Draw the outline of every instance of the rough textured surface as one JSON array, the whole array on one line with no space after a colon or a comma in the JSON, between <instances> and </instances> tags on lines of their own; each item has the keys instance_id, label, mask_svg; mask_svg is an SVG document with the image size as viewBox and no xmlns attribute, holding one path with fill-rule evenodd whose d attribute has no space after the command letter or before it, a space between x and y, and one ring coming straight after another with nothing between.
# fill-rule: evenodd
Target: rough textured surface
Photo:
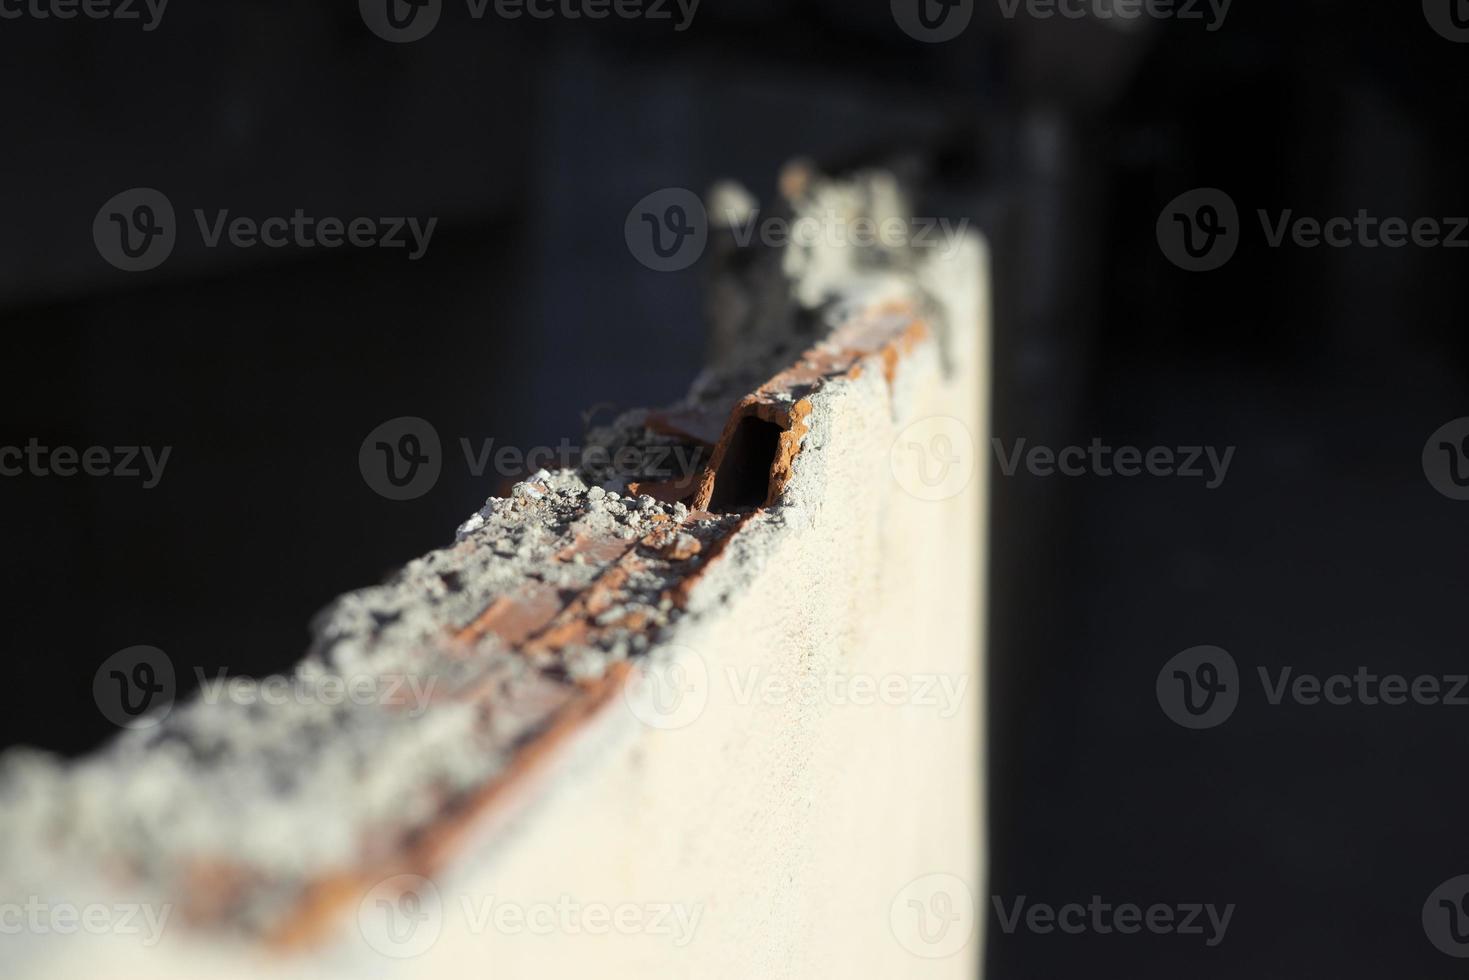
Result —
<instances>
[{"instance_id":1,"label":"rough textured surface","mask_svg":"<svg viewBox=\"0 0 1469 980\"><path fill-rule=\"evenodd\" d=\"M4 864L24 878L37 838L49 837L63 853L112 863L176 896L205 884L226 923L261 930L315 877L381 858L463 795L503 770L514 747L532 735L576 692L573 682L600 677L608 663L644 653L673 610L661 593L686 573L690 558L650 555L626 582L615 605L596 613L597 641L534 645L531 650L512 650L497 631L473 629L477 620L498 601L534 590L548 595L547 612L560 611L565 597L588 590L619 554L662 527L679 526L685 550L728 533L734 518L690 515L687 508L588 487L577 474L562 471L518 484L509 499L492 499L460 528L455 545L413 561L386 584L342 597L314 624L317 640L295 674L310 685L330 677L404 680L401 694L414 708L419 691L430 696L425 710L315 701L266 706L196 701L178 708L157 728L125 733L99 755L66 768L36 753L17 752L8 757L2 795ZM640 629L619 625L640 616Z\"/></svg>"},{"instance_id":2,"label":"rough textured surface","mask_svg":"<svg viewBox=\"0 0 1469 980\"><path fill-rule=\"evenodd\" d=\"M603 447L662 445L713 451L703 479L637 496L595 471L539 473L465 521L451 546L412 562L388 583L343 597L316 620L312 648L295 673L308 685L329 677L409 678L428 696L412 712L380 704L182 705L158 728L126 733L94 757L68 766L34 753L10 753L0 776L0 856L11 895L96 873L130 893L176 903L198 925L292 942L314 938L344 894L394 868L435 871L450 852L447 842L545 746L561 739L630 678L624 663L665 663L713 629L727 629L732 608L746 608L762 574L800 535L865 534L860 521L834 520L831 475L872 463L845 459L833 420L887 405L885 426L912 412L910 385L941 379L940 352L924 322L942 335L959 293L972 289L980 254L974 243L944 265L886 249L784 250L738 265L714 287L727 314L715 322L715 350L724 360L697 381L687 401L662 411L630 413L588 438ZM706 512L740 410L754 412L781 430L765 500L717 513ZM898 206L895 187L879 175L833 184L796 169L784 177L792 214L884 214Z\"/></svg>"}]
</instances>

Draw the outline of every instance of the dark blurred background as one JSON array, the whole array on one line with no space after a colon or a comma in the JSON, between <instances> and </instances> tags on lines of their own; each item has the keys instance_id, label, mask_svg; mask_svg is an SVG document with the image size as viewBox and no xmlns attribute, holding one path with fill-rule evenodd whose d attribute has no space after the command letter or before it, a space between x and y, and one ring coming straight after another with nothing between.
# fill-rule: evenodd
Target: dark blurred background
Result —
<instances>
[{"instance_id":1,"label":"dark blurred background","mask_svg":"<svg viewBox=\"0 0 1469 980\"><path fill-rule=\"evenodd\" d=\"M578 435L587 408L662 403L680 396L703 356L698 271L655 273L636 262L622 236L628 208L649 192L734 177L768 201L780 165L800 155L832 168L889 162L916 178L921 213L970 218L991 236L996 276L994 436L1011 443L1238 447L1226 481L1001 476L992 453L990 880L979 889L991 977L1450 977L1464 968L1428 944L1418 914L1432 888L1469 868L1459 816L1466 708L1268 705L1255 669L1420 674L1468 670L1462 618L1468 506L1435 492L1418 462L1429 433L1469 411L1462 250L1268 247L1254 214L1469 216L1464 181L1467 47L1440 36L1419 4L1237 4L1215 32L1204 21L1007 18L997 0L970 0L971 25L944 44L909 37L885 2L704 0L685 32L666 21L473 20L452 1L430 37L403 45L374 37L350 0L172 1L155 31L118 21L0 19L0 321L5 324L0 445L173 447L163 479L0 478L0 576L12 673L0 719L7 741L77 754L112 731L91 700L92 673L115 650L146 643L169 653L186 695L201 672L284 670L303 653L309 617L328 600L435 546L497 486L469 472L457 440L529 447ZM192 208L242 215L437 216L425 257L378 249L205 249L192 225ZM1110 902L1236 903L1224 943L1183 936L1003 933L987 897L1084 904L1095 894ZM1202 643L1225 647L1240 665L1245 696L1227 724L1205 732L1180 729L1160 711L1153 680L1171 655ZM180 215L179 245L160 268L130 275L102 261L90 230L104 200L135 186L163 190ZM1161 253L1154 226L1167 202L1195 187L1223 188L1239 206L1244 234L1235 258L1213 273L1183 272ZM432 491L413 501L387 501L365 483L356 459L366 433L398 415L429 419L444 441L444 472Z\"/></svg>"}]
</instances>

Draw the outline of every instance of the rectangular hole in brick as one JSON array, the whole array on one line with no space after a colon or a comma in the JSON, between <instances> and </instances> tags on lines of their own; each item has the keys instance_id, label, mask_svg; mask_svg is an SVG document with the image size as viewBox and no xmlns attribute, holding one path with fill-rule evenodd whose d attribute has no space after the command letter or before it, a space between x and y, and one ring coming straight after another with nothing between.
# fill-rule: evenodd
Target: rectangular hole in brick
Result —
<instances>
[{"instance_id":1,"label":"rectangular hole in brick","mask_svg":"<svg viewBox=\"0 0 1469 980\"><path fill-rule=\"evenodd\" d=\"M768 501L771 470L779 447L780 427L753 416L746 416L739 421L731 437L717 472L709 506L712 512L763 507Z\"/></svg>"}]
</instances>

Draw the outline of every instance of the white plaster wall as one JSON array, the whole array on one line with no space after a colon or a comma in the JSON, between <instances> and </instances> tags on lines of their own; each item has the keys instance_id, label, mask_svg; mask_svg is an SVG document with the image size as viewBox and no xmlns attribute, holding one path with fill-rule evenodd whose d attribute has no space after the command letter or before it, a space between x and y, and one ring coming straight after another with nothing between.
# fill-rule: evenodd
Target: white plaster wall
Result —
<instances>
[{"instance_id":1,"label":"white plaster wall","mask_svg":"<svg viewBox=\"0 0 1469 980\"><path fill-rule=\"evenodd\" d=\"M879 368L822 390L790 492L792 506L760 519L693 594L693 614L633 692L586 730L508 819L487 823L463 858L430 885L415 880L416 908L388 888L368 896L328 945L306 956L275 957L199 939L172 922L160 944L145 948L135 936L27 936L7 974L72 980L87 976L155 978L364 977L501 978L952 978L977 976L984 920L982 842L982 548L989 323L983 251L972 241L929 278L949 308L954 377L944 378L936 344L925 345L903 362L891 391ZM907 441L927 445L941 433L970 477L959 493L929 501L945 487L923 484Z\"/></svg>"}]
</instances>

